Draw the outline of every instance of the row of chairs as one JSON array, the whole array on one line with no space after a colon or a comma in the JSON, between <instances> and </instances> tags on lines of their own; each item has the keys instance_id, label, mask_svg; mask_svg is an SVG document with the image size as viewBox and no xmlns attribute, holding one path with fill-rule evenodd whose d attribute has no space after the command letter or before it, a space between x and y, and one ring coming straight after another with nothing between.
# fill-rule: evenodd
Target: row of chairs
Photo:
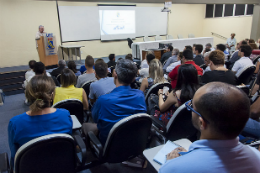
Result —
<instances>
[{"instance_id":1,"label":"row of chairs","mask_svg":"<svg viewBox=\"0 0 260 173\"><path fill-rule=\"evenodd\" d=\"M154 38L156 42L157 41L162 40L162 37L158 35L157 34ZM144 42L151 41L151 40L148 36L144 36L143 39ZM174 39L175 38L171 35L167 35L166 38L168 40ZM195 35L193 34L188 34L188 38L195 38ZM178 34L177 37L179 39L183 39L184 37L180 34Z\"/></svg>"}]
</instances>

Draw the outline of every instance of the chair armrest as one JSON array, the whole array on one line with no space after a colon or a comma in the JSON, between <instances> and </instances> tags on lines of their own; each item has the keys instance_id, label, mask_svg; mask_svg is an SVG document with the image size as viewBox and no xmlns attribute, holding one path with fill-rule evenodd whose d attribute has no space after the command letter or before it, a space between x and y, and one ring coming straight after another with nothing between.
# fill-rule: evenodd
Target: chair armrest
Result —
<instances>
[{"instance_id":1,"label":"chair armrest","mask_svg":"<svg viewBox=\"0 0 260 173\"><path fill-rule=\"evenodd\" d=\"M97 159L101 159L103 155L103 147L101 143L95 134L91 131L89 132L88 133L88 138L89 138L88 140L91 148L93 148L97 157L99 158Z\"/></svg>"},{"instance_id":2,"label":"chair armrest","mask_svg":"<svg viewBox=\"0 0 260 173\"><path fill-rule=\"evenodd\" d=\"M82 156L81 163L81 165L85 165L87 157L87 151L86 146L82 138L78 135L74 135L73 137L76 142L77 146L79 146Z\"/></svg>"},{"instance_id":3,"label":"chair armrest","mask_svg":"<svg viewBox=\"0 0 260 173\"><path fill-rule=\"evenodd\" d=\"M0 172L3 173L9 173L10 171L9 172L10 168L9 165L9 161L7 153L3 153L1 154L0 155Z\"/></svg>"},{"instance_id":4,"label":"chair armrest","mask_svg":"<svg viewBox=\"0 0 260 173\"><path fill-rule=\"evenodd\" d=\"M166 131L166 127L163 123L162 121L161 121L157 118L153 116L150 116L152 120L152 123L160 130L164 131L165 132Z\"/></svg>"}]
</instances>

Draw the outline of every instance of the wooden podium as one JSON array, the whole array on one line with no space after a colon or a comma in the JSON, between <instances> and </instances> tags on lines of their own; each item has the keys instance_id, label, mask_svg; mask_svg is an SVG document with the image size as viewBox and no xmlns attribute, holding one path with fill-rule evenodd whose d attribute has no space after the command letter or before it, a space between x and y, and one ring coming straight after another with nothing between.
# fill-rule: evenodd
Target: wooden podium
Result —
<instances>
[{"instance_id":1,"label":"wooden podium","mask_svg":"<svg viewBox=\"0 0 260 173\"><path fill-rule=\"evenodd\" d=\"M58 63L58 57L57 53L53 55L46 55L46 47L45 40L46 40L44 36L41 36L39 40L37 40L38 48L38 52L40 61L46 66L57 65ZM57 49L56 47L53 49ZM55 39L55 38L56 37L52 38ZM56 46L55 43L54 46Z\"/></svg>"}]
</instances>

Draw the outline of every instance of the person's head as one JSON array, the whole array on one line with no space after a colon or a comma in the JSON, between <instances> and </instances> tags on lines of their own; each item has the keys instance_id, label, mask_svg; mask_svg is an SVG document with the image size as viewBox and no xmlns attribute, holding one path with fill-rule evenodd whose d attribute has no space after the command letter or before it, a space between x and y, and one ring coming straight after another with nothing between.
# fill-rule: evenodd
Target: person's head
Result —
<instances>
[{"instance_id":1,"label":"person's head","mask_svg":"<svg viewBox=\"0 0 260 173\"><path fill-rule=\"evenodd\" d=\"M94 62L94 58L92 56L88 55L85 60L85 65L86 69L88 69L93 68Z\"/></svg>"},{"instance_id":2,"label":"person's head","mask_svg":"<svg viewBox=\"0 0 260 173\"><path fill-rule=\"evenodd\" d=\"M154 55L154 51L150 50L149 49L146 53L145 58L147 61L147 56L150 54Z\"/></svg>"},{"instance_id":3,"label":"person's head","mask_svg":"<svg viewBox=\"0 0 260 173\"><path fill-rule=\"evenodd\" d=\"M96 78L98 79L107 77L108 70L108 66L107 63L106 64L103 60L101 61L102 60L97 60L95 64L95 70Z\"/></svg>"},{"instance_id":4,"label":"person's head","mask_svg":"<svg viewBox=\"0 0 260 173\"><path fill-rule=\"evenodd\" d=\"M109 57L110 62L111 61L115 61L115 54L110 54Z\"/></svg>"},{"instance_id":5,"label":"person's head","mask_svg":"<svg viewBox=\"0 0 260 173\"><path fill-rule=\"evenodd\" d=\"M182 60L183 56L183 52L179 52L178 56L178 60Z\"/></svg>"},{"instance_id":6,"label":"person's head","mask_svg":"<svg viewBox=\"0 0 260 173\"><path fill-rule=\"evenodd\" d=\"M183 51L183 57L182 60L184 64L186 61L193 60L193 54L191 50L187 49Z\"/></svg>"},{"instance_id":7,"label":"person's head","mask_svg":"<svg viewBox=\"0 0 260 173\"><path fill-rule=\"evenodd\" d=\"M245 40L248 44L249 40L247 37Z\"/></svg>"},{"instance_id":8,"label":"person's head","mask_svg":"<svg viewBox=\"0 0 260 173\"><path fill-rule=\"evenodd\" d=\"M216 68L220 66L224 66L225 60L225 56L223 52L219 50L214 50L216 51L212 51L209 55L208 57L209 61L209 65L211 70L215 70Z\"/></svg>"},{"instance_id":9,"label":"person's head","mask_svg":"<svg viewBox=\"0 0 260 173\"><path fill-rule=\"evenodd\" d=\"M209 56L211 52L206 52L204 55L204 61L205 65L207 65L208 66L210 62L209 60Z\"/></svg>"},{"instance_id":10,"label":"person's head","mask_svg":"<svg viewBox=\"0 0 260 173\"><path fill-rule=\"evenodd\" d=\"M240 57L249 57L250 56L252 52L252 48L248 45L242 45L241 47L240 45L240 50L238 54Z\"/></svg>"},{"instance_id":11,"label":"person's head","mask_svg":"<svg viewBox=\"0 0 260 173\"><path fill-rule=\"evenodd\" d=\"M169 45L167 49L168 53L169 52L173 50L173 46Z\"/></svg>"},{"instance_id":12,"label":"person's head","mask_svg":"<svg viewBox=\"0 0 260 173\"><path fill-rule=\"evenodd\" d=\"M66 68L62 70L60 79L61 83L60 81L62 87L68 87L72 85L75 85L76 83L76 78L75 73L71 70L67 68Z\"/></svg>"},{"instance_id":13,"label":"person's head","mask_svg":"<svg viewBox=\"0 0 260 173\"><path fill-rule=\"evenodd\" d=\"M183 51L188 49L192 51L194 49L189 45L185 46L185 47Z\"/></svg>"},{"instance_id":14,"label":"person's head","mask_svg":"<svg viewBox=\"0 0 260 173\"><path fill-rule=\"evenodd\" d=\"M55 89L55 84L52 78L49 77L45 75L39 75L35 76L31 79L26 87L26 91L25 93L26 97L30 103L33 103L30 106L30 110L33 112L37 112L42 110L43 109L51 106L50 103L53 98L53 93Z\"/></svg>"},{"instance_id":15,"label":"person's head","mask_svg":"<svg viewBox=\"0 0 260 173\"><path fill-rule=\"evenodd\" d=\"M181 90L180 101L183 103L193 98L194 95L196 91L199 87L198 73L195 67L191 64L184 64L179 67L178 72L177 82L175 90Z\"/></svg>"},{"instance_id":16,"label":"person's head","mask_svg":"<svg viewBox=\"0 0 260 173\"><path fill-rule=\"evenodd\" d=\"M205 48L205 53L210 52L212 50L209 48Z\"/></svg>"},{"instance_id":17,"label":"person's head","mask_svg":"<svg viewBox=\"0 0 260 173\"><path fill-rule=\"evenodd\" d=\"M134 81L137 74L137 69L138 71L136 64L132 61L124 59L118 61L115 68L114 73L114 81L116 85L129 85Z\"/></svg>"},{"instance_id":18,"label":"person's head","mask_svg":"<svg viewBox=\"0 0 260 173\"><path fill-rule=\"evenodd\" d=\"M104 62L105 61L101 58L100 58L96 60L95 63L95 64L100 62Z\"/></svg>"},{"instance_id":19,"label":"person's head","mask_svg":"<svg viewBox=\"0 0 260 173\"><path fill-rule=\"evenodd\" d=\"M249 39L248 43L251 44L249 43L254 43L255 45L255 43L254 39Z\"/></svg>"},{"instance_id":20,"label":"person's head","mask_svg":"<svg viewBox=\"0 0 260 173\"><path fill-rule=\"evenodd\" d=\"M159 60L158 59L154 59L150 62L149 67L149 77L150 77L154 80L154 84L158 83L163 82L165 81L163 71L163 66Z\"/></svg>"},{"instance_id":21,"label":"person's head","mask_svg":"<svg viewBox=\"0 0 260 173\"><path fill-rule=\"evenodd\" d=\"M125 56L125 60L126 59L133 61L132 56L132 54L128 54Z\"/></svg>"},{"instance_id":22,"label":"person's head","mask_svg":"<svg viewBox=\"0 0 260 173\"><path fill-rule=\"evenodd\" d=\"M217 50L219 50L223 52L226 50L226 46L223 44L219 44L216 46Z\"/></svg>"},{"instance_id":23,"label":"person's head","mask_svg":"<svg viewBox=\"0 0 260 173\"><path fill-rule=\"evenodd\" d=\"M257 45L254 43L249 43L249 44L253 51L253 49L258 49Z\"/></svg>"},{"instance_id":24,"label":"person's head","mask_svg":"<svg viewBox=\"0 0 260 173\"><path fill-rule=\"evenodd\" d=\"M68 64L68 68L74 72L75 73L77 73L76 65L74 61L69 61Z\"/></svg>"},{"instance_id":25,"label":"person's head","mask_svg":"<svg viewBox=\"0 0 260 173\"><path fill-rule=\"evenodd\" d=\"M196 44L195 49L195 54L201 54L201 53L203 50L203 46L200 44Z\"/></svg>"},{"instance_id":26,"label":"person's head","mask_svg":"<svg viewBox=\"0 0 260 173\"><path fill-rule=\"evenodd\" d=\"M196 44L193 44L192 51L195 55L195 52Z\"/></svg>"},{"instance_id":27,"label":"person's head","mask_svg":"<svg viewBox=\"0 0 260 173\"><path fill-rule=\"evenodd\" d=\"M201 131L201 138L208 139L233 139L237 137L240 133L244 127L249 118L250 112L250 102L248 97L243 91L239 89L235 86L229 84L218 82L212 82L203 86L196 92L192 101L192 105L195 111L202 115L200 116L192 111L192 120L194 127Z\"/></svg>"},{"instance_id":28,"label":"person's head","mask_svg":"<svg viewBox=\"0 0 260 173\"><path fill-rule=\"evenodd\" d=\"M174 56L177 56L179 53L179 49L176 48L172 50L172 56L176 55Z\"/></svg>"},{"instance_id":29,"label":"person's head","mask_svg":"<svg viewBox=\"0 0 260 173\"><path fill-rule=\"evenodd\" d=\"M235 37L235 33L231 33L231 38L233 39Z\"/></svg>"},{"instance_id":30,"label":"person's head","mask_svg":"<svg viewBox=\"0 0 260 173\"><path fill-rule=\"evenodd\" d=\"M34 69L34 66L36 62L35 60L30 60L28 66L29 64L30 69Z\"/></svg>"},{"instance_id":31,"label":"person's head","mask_svg":"<svg viewBox=\"0 0 260 173\"><path fill-rule=\"evenodd\" d=\"M34 67L33 71L34 71L36 75L41 75L45 74L45 69L46 71L45 66L42 62L36 62L34 65Z\"/></svg>"},{"instance_id":32,"label":"person's head","mask_svg":"<svg viewBox=\"0 0 260 173\"><path fill-rule=\"evenodd\" d=\"M207 49L211 49L212 47L211 43L207 43L206 46Z\"/></svg>"},{"instance_id":33,"label":"person's head","mask_svg":"<svg viewBox=\"0 0 260 173\"><path fill-rule=\"evenodd\" d=\"M58 62L58 66L61 67L65 67L66 65L66 64L65 60L59 60Z\"/></svg>"},{"instance_id":34,"label":"person's head","mask_svg":"<svg viewBox=\"0 0 260 173\"><path fill-rule=\"evenodd\" d=\"M40 25L39 28L39 32L42 33L44 32L44 26Z\"/></svg>"},{"instance_id":35,"label":"person's head","mask_svg":"<svg viewBox=\"0 0 260 173\"><path fill-rule=\"evenodd\" d=\"M237 50L240 50L240 46L243 45L247 45L247 41L243 40L241 42L240 40L238 47L237 45Z\"/></svg>"},{"instance_id":36,"label":"person's head","mask_svg":"<svg viewBox=\"0 0 260 173\"><path fill-rule=\"evenodd\" d=\"M147 60L148 66L152 60L156 58L155 57L153 54L148 54L146 58Z\"/></svg>"},{"instance_id":37,"label":"person's head","mask_svg":"<svg viewBox=\"0 0 260 173\"><path fill-rule=\"evenodd\" d=\"M120 57L118 60L118 61L124 58Z\"/></svg>"}]
</instances>

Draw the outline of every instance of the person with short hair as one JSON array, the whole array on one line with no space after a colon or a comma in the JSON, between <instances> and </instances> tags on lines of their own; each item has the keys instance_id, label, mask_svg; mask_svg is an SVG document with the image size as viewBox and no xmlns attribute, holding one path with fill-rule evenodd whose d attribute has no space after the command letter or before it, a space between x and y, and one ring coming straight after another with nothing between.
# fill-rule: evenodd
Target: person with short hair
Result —
<instances>
[{"instance_id":1,"label":"person with short hair","mask_svg":"<svg viewBox=\"0 0 260 173\"><path fill-rule=\"evenodd\" d=\"M83 110L88 110L89 105L88 104L88 99L86 93L83 88L75 88L76 81L76 77L73 71L67 68L62 71L60 80L61 82L61 87L56 87L54 97L53 104L55 104L63 100L70 99L76 99L80 100L83 104Z\"/></svg>"},{"instance_id":2,"label":"person with short hair","mask_svg":"<svg viewBox=\"0 0 260 173\"><path fill-rule=\"evenodd\" d=\"M126 59L133 61L133 59L132 54L128 54L125 56L125 60Z\"/></svg>"},{"instance_id":3,"label":"person with short hair","mask_svg":"<svg viewBox=\"0 0 260 173\"><path fill-rule=\"evenodd\" d=\"M235 50L236 42L237 42L235 38L233 37L235 37L235 33L232 33L230 38L227 39L226 45L229 50L229 54L232 54Z\"/></svg>"},{"instance_id":4,"label":"person with short hair","mask_svg":"<svg viewBox=\"0 0 260 173\"><path fill-rule=\"evenodd\" d=\"M234 52L233 53L230 57L229 63L230 61L229 69L233 69L232 68L237 60L241 59L240 58L238 54L240 49L240 46L245 45L248 43L244 40L243 40L239 42L239 45L237 45L237 50Z\"/></svg>"},{"instance_id":5,"label":"person with short hair","mask_svg":"<svg viewBox=\"0 0 260 173\"><path fill-rule=\"evenodd\" d=\"M211 43L208 43L205 45L206 49L210 49L210 51L214 51L216 49L213 48Z\"/></svg>"},{"instance_id":6,"label":"person with short hair","mask_svg":"<svg viewBox=\"0 0 260 173\"><path fill-rule=\"evenodd\" d=\"M9 145L11 152L11 159L10 164L13 169L15 155L18 149L23 145L32 139L46 135L60 133L66 133L72 135L72 120L69 111L64 109L60 109L52 108L51 104L53 97L53 93L55 89L55 85L52 79L44 75L36 75L31 79L26 88L26 96L31 104L29 111L19 115L15 116L9 121L8 130L8 137Z\"/></svg>"},{"instance_id":7,"label":"person with short hair","mask_svg":"<svg viewBox=\"0 0 260 173\"><path fill-rule=\"evenodd\" d=\"M163 69L164 73L165 73L168 66L173 63L177 62L178 60L179 49L173 49L172 51L172 55L166 62L163 67Z\"/></svg>"},{"instance_id":8,"label":"person with short hair","mask_svg":"<svg viewBox=\"0 0 260 173\"><path fill-rule=\"evenodd\" d=\"M210 50L208 53L207 51L204 55L204 63L207 67L204 69L203 70L203 74L205 74L205 72L210 71L211 71L209 64L210 60L209 62L209 56L211 52Z\"/></svg>"},{"instance_id":9,"label":"person with short hair","mask_svg":"<svg viewBox=\"0 0 260 173\"><path fill-rule=\"evenodd\" d=\"M108 58L109 58L109 62L107 63L108 67L109 68L113 66L114 68L116 65L115 58L115 54L110 54Z\"/></svg>"},{"instance_id":10,"label":"person with short hair","mask_svg":"<svg viewBox=\"0 0 260 173\"><path fill-rule=\"evenodd\" d=\"M146 53L145 58L141 63L140 68L141 66L141 69L145 68L149 68L149 66L147 62L147 55L151 54L154 55L154 51L150 50L149 49Z\"/></svg>"},{"instance_id":11,"label":"person with short hair","mask_svg":"<svg viewBox=\"0 0 260 173\"><path fill-rule=\"evenodd\" d=\"M191 50L187 49L188 50L184 50L183 53L182 64L191 64L197 69L198 73L198 75L202 75L203 74L203 70L197 65L195 63L193 60L193 54ZM178 73L178 68L182 65L179 65L175 67L168 75L168 80L171 80L172 89L175 89L177 81Z\"/></svg>"},{"instance_id":12,"label":"person with short hair","mask_svg":"<svg viewBox=\"0 0 260 173\"><path fill-rule=\"evenodd\" d=\"M183 148L179 147L177 148L167 155L167 162L160 168L159 173L168 173L172 172L181 173L185 172L218 173L229 173L260 172L260 152L255 148L240 143L238 136L241 132L249 118L250 110L250 102L248 96L241 90L235 86L219 82L213 82L205 85L198 89L193 98L194 99L185 103L188 110L192 111L192 122L195 128L201 132L200 139L191 144L188 152Z\"/></svg>"},{"instance_id":13,"label":"person with short hair","mask_svg":"<svg viewBox=\"0 0 260 173\"><path fill-rule=\"evenodd\" d=\"M68 64L68 69L72 70L75 74L77 76L81 75L81 72L77 70L76 65L74 61L69 61Z\"/></svg>"},{"instance_id":14,"label":"person with short hair","mask_svg":"<svg viewBox=\"0 0 260 173\"><path fill-rule=\"evenodd\" d=\"M95 75L94 71L95 72L93 68L94 64L94 58L92 56L88 55L85 60L85 66L87 70L86 69L86 73L82 74L83 75L78 76L76 87L79 88L83 87L83 84L90 81L95 81L97 80L95 76Z\"/></svg>"},{"instance_id":15,"label":"person with short hair","mask_svg":"<svg viewBox=\"0 0 260 173\"><path fill-rule=\"evenodd\" d=\"M218 50L214 51L212 51L209 55L208 60L209 58L208 66L210 67L210 71L205 72L201 78L202 83L206 83L215 82L222 82L227 83L233 85L238 85L238 81L236 76L235 75L232 71L227 69L224 67L225 63L224 58L224 54L222 51Z\"/></svg>"},{"instance_id":16,"label":"person with short hair","mask_svg":"<svg viewBox=\"0 0 260 173\"><path fill-rule=\"evenodd\" d=\"M168 73L172 71L176 66L181 65L181 60L183 57L183 52L179 52L177 57L178 57L176 62L170 64L166 69L166 73Z\"/></svg>"},{"instance_id":17,"label":"person with short hair","mask_svg":"<svg viewBox=\"0 0 260 173\"><path fill-rule=\"evenodd\" d=\"M97 100L92 109L92 116L95 123L84 123L82 126L82 131L86 136L89 131L93 131L97 135L99 131L99 138L102 145L104 146L107 139L109 133L114 124L124 118L137 113L147 113L146 106L144 95L142 91L135 89L131 89L130 85L134 80L137 74L137 68L133 61L123 59L118 61L115 69L114 76L114 80L116 87L111 93L100 96Z\"/></svg>"},{"instance_id":18,"label":"person with short hair","mask_svg":"<svg viewBox=\"0 0 260 173\"><path fill-rule=\"evenodd\" d=\"M183 51L188 49L192 51L193 51L193 49L190 45L186 45Z\"/></svg>"},{"instance_id":19,"label":"person with short hair","mask_svg":"<svg viewBox=\"0 0 260 173\"><path fill-rule=\"evenodd\" d=\"M224 53L225 57L225 61L228 61L228 58L229 52L226 51L226 46L223 44L218 44L216 47L216 49L222 51Z\"/></svg>"},{"instance_id":20,"label":"person with short hair","mask_svg":"<svg viewBox=\"0 0 260 173\"><path fill-rule=\"evenodd\" d=\"M172 55L173 48L170 44L170 46L168 46L167 50L162 56L160 60L161 63L164 64L164 62L168 60Z\"/></svg>"},{"instance_id":21,"label":"person with short hair","mask_svg":"<svg viewBox=\"0 0 260 173\"><path fill-rule=\"evenodd\" d=\"M149 75L149 64L154 58L155 60L155 56L152 54L148 54L146 57L147 62L148 66L148 68L143 68L140 70L138 72L141 77L140 80L141 78L140 82L143 82L141 81L143 78L147 78Z\"/></svg>"},{"instance_id":22,"label":"person with short hair","mask_svg":"<svg viewBox=\"0 0 260 173\"><path fill-rule=\"evenodd\" d=\"M240 50L238 54L240 57L241 58L237 61L235 63L232 69L232 71L236 74L237 78L243 70L245 68L251 66L253 66L253 64L250 58L249 58L252 52L252 50L250 46L248 45L242 45L241 47L240 45Z\"/></svg>"},{"instance_id":23,"label":"person with short hair","mask_svg":"<svg viewBox=\"0 0 260 173\"><path fill-rule=\"evenodd\" d=\"M28 78L35 75L34 70L33 72L34 66L36 62L35 60L30 60L28 66L29 64L30 70L28 70L25 74L25 80L26 80L30 79Z\"/></svg>"},{"instance_id":24,"label":"person with short hair","mask_svg":"<svg viewBox=\"0 0 260 173\"><path fill-rule=\"evenodd\" d=\"M62 70L66 67L66 63L65 60L59 60L58 63L58 68L53 70L51 73L51 75L57 78L57 76L61 74Z\"/></svg>"},{"instance_id":25,"label":"person with short hair","mask_svg":"<svg viewBox=\"0 0 260 173\"><path fill-rule=\"evenodd\" d=\"M196 64L199 66L203 64L204 64L204 58L201 54L201 53L203 50L203 45L199 44L196 44L195 48L193 53L196 55L194 59L193 60L195 63Z\"/></svg>"},{"instance_id":26,"label":"person with short hair","mask_svg":"<svg viewBox=\"0 0 260 173\"><path fill-rule=\"evenodd\" d=\"M89 98L91 102L91 104L95 104L93 103L101 96L109 93L116 87L114 83L114 78L112 77L107 77L108 72L107 68L108 70L107 64L103 61L99 61L97 60L95 64L95 75L97 79L98 80L92 83L91 82L90 89Z\"/></svg>"},{"instance_id":27,"label":"person with short hair","mask_svg":"<svg viewBox=\"0 0 260 173\"><path fill-rule=\"evenodd\" d=\"M38 45L37 40L39 40L41 36L43 36L47 33L45 32L44 31L44 26L42 25L39 26L39 31L37 32L35 38L37 51L38 49Z\"/></svg>"}]
</instances>

